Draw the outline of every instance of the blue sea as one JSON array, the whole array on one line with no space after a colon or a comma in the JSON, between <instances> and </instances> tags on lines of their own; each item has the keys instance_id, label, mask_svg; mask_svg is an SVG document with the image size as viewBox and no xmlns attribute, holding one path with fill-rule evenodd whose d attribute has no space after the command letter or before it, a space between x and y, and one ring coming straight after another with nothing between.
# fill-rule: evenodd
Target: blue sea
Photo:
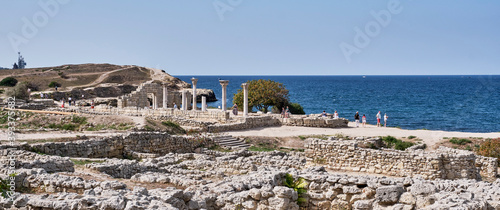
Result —
<instances>
[{"instance_id":1,"label":"blue sea","mask_svg":"<svg viewBox=\"0 0 500 210\"><path fill-rule=\"evenodd\" d=\"M303 106L306 114L319 114L324 110L329 113L338 112L340 116L353 121L355 112L359 111L360 115L366 114L368 123L376 124L376 115L378 111L388 114L388 126L406 129L421 129L470 132L500 132L500 75L473 76L336 76L195 76L198 80L197 87L210 89L214 91L219 101L208 103L208 106L217 107L221 105L221 87L218 81L219 79L229 80L228 91L228 107L232 105L232 96L241 88L241 84L249 80L268 79L283 83L289 91L290 101L299 103ZM175 76L191 84L191 76Z\"/></svg>"}]
</instances>

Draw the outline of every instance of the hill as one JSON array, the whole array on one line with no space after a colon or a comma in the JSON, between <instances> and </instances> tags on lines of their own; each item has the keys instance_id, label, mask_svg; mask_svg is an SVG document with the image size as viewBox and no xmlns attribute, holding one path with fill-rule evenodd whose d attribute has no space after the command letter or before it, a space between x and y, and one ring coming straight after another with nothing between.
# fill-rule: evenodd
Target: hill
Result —
<instances>
[{"instance_id":1,"label":"hill","mask_svg":"<svg viewBox=\"0 0 500 210\"><path fill-rule=\"evenodd\" d=\"M183 87L188 87L191 85L172 76L162 70L150 68L130 65L96 64L79 64L77 65L65 65L53 67L48 67L21 69L9 69L0 71L0 80L6 77L13 77L20 81L26 81L31 83L38 91L51 90L48 86L50 82L54 81L62 85L60 90L71 90L75 88L83 88L118 85L131 85L136 86L144 82L154 80L169 82L169 87L176 89Z\"/></svg>"}]
</instances>

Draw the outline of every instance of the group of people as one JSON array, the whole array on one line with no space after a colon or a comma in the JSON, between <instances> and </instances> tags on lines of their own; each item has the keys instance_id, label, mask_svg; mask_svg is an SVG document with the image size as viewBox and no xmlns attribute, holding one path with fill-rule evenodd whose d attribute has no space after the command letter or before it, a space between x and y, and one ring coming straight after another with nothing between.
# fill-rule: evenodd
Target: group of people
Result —
<instances>
[{"instance_id":1,"label":"group of people","mask_svg":"<svg viewBox=\"0 0 500 210\"><path fill-rule=\"evenodd\" d=\"M356 127L359 127L360 117L359 112L357 111L354 117L356 125ZM381 112L379 111L376 116L377 120L377 127L381 127ZM364 128L366 125L366 117L364 113L361 119L362 119L362 124ZM385 112L384 117L384 127L388 126L387 125L388 116Z\"/></svg>"},{"instance_id":2,"label":"group of people","mask_svg":"<svg viewBox=\"0 0 500 210\"><path fill-rule=\"evenodd\" d=\"M74 99L72 97L68 97L67 102L68 100L68 106L76 106L76 100L72 100ZM61 107L65 109L66 101L65 99L61 99ZM94 108L94 100L92 100L90 104L92 109ZM81 97L83 100L85 96L83 95ZM83 107L83 104L82 105Z\"/></svg>"},{"instance_id":3,"label":"group of people","mask_svg":"<svg viewBox=\"0 0 500 210\"><path fill-rule=\"evenodd\" d=\"M290 114L291 114L288 106L286 106L286 110L283 106L282 108L281 115L282 118L289 118Z\"/></svg>"}]
</instances>

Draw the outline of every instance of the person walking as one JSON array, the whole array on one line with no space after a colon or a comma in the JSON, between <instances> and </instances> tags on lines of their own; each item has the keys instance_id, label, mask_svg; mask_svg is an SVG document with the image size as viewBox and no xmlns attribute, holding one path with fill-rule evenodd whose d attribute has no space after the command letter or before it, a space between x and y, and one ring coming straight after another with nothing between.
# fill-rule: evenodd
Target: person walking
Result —
<instances>
[{"instance_id":1,"label":"person walking","mask_svg":"<svg viewBox=\"0 0 500 210\"><path fill-rule=\"evenodd\" d=\"M381 122L380 122L381 120L381 116L380 111L379 111L376 116L377 120L377 127L380 127L381 126Z\"/></svg>"},{"instance_id":2,"label":"person walking","mask_svg":"<svg viewBox=\"0 0 500 210\"><path fill-rule=\"evenodd\" d=\"M365 114L363 114L362 119L363 128L364 127L366 127L366 118Z\"/></svg>"},{"instance_id":3,"label":"person walking","mask_svg":"<svg viewBox=\"0 0 500 210\"><path fill-rule=\"evenodd\" d=\"M289 118L290 113L289 108L287 105L285 112L285 118Z\"/></svg>"},{"instance_id":4,"label":"person walking","mask_svg":"<svg viewBox=\"0 0 500 210\"><path fill-rule=\"evenodd\" d=\"M387 127L387 123L388 117L386 113L384 115L384 127Z\"/></svg>"},{"instance_id":5,"label":"person walking","mask_svg":"<svg viewBox=\"0 0 500 210\"><path fill-rule=\"evenodd\" d=\"M360 115L359 117L359 112L357 111L354 117L355 119L356 127L359 127L359 121Z\"/></svg>"},{"instance_id":6,"label":"person walking","mask_svg":"<svg viewBox=\"0 0 500 210\"><path fill-rule=\"evenodd\" d=\"M94 101L95 100L92 100L91 103L91 109L94 109L94 104L95 106Z\"/></svg>"},{"instance_id":7,"label":"person walking","mask_svg":"<svg viewBox=\"0 0 500 210\"><path fill-rule=\"evenodd\" d=\"M286 108L282 107L281 116L281 118L285 118L285 109Z\"/></svg>"},{"instance_id":8,"label":"person walking","mask_svg":"<svg viewBox=\"0 0 500 210\"><path fill-rule=\"evenodd\" d=\"M177 103L173 103L173 107L174 109L178 109L177 105L175 104Z\"/></svg>"},{"instance_id":9,"label":"person walking","mask_svg":"<svg viewBox=\"0 0 500 210\"><path fill-rule=\"evenodd\" d=\"M72 100L71 96L70 98L69 96L68 101L69 106L71 106Z\"/></svg>"}]
</instances>

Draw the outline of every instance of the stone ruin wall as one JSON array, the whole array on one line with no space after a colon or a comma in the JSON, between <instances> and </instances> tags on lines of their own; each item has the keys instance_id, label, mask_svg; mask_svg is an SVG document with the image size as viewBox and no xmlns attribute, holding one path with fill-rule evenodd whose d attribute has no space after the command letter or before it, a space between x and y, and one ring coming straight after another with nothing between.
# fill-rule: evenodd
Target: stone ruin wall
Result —
<instances>
[{"instance_id":1,"label":"stone ruin wall","mask_svg":"<svg viewBox=\"0 0 500 210\"><path fill-rule=\"evenodd\" d=\"M133 133L123 136L118 136L106 137L98 139L83 140L71 142L55 142L26 145L22 145L21 149L39 152L46 154L53 155L71 157L94 158L120 158L124 156L124 154L137 153L151 153L159 155L164 155L172 152L175 153L185 153L194 152L196 148L203 146L210 146L214 142L210 139L201 140L179 136L170 135L166 133Z\"/></svg>"},{"instance_id":2,"label":"stone ruin wall","mask_svg":"<svg viewBox=\"0 0 500 210\"><path fill-rule=\"evenodd\" d=\"M496 178L497 174L497 159L479 156L474 155L472 152L441 148L437 152L411 151L380 150L361 148L357 147L356 140L324 140L312 139L306 141L306 156L312 161L317 163L324 164L331 169L382 174L393 176L408 177L420 175L425 179L459 179L463 178L492 180Z\"/></svg>"},{"instance_id":3,"label":"stone ruin wall","mask_svg":"<svg viewBox=\"0 0 500 210\"><path fill-rule=\"evenodd\" d=\"M163 85L156 83L150 81L150 82L143 83L134 91L127 95L123 96L118 99L118 108L133 107L138 107L140 108L149 107L148 94L155 94L157 102L157 107L163 108ZM179 109L180 109L182 102L182 95L181 91L177 91L167 90L167 107L172 107L175 102ZM186 91L186 96L188 100L188 109L190 109L192 96L191 92Z\"/></svg>"}]
</instances>

